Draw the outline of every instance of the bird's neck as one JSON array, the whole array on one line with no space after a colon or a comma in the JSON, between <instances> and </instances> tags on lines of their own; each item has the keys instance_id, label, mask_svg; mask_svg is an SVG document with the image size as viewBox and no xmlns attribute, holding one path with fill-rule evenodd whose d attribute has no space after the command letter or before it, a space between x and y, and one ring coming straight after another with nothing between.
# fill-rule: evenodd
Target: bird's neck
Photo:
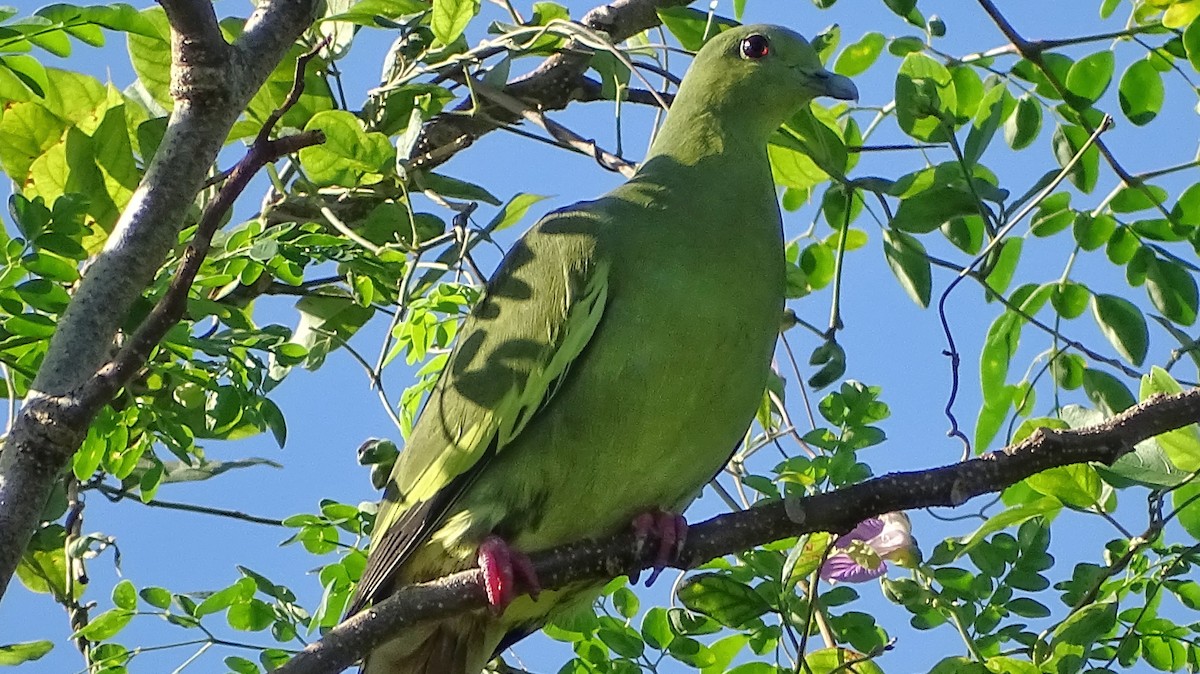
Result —
<instances>
[{"instance_id":1,"label":"bird's neck","mask_svg":"<svg viewBox=\"0 0 1200 674\"><path fill-rule=\"evenodd\" d=\"M712 107L715 102L681 97L676 101L662 126L658 131L646 157L645 164L660 156L669 157L683 166L697 165L703 161L719 160L724 157L736 161L752 157L764 156L767 140L773 128L767 129L761 128L751 120L743 119Z\"/></svg>"},{"instance_id":2,"label":"bird's neck","mask_svg":"<svg viewBox=\"0 0 1200 674\"><path fill-rule=\"evenodd\" d=\"M729 123L726 116L705 111L689 114L675 107L658 133L645 159L631 183L653 185L691 204L700 204L709 199L732 199L740 201L765 191L773 196L774 189L766 149L768 133Z\"/></svg>"}]
</instances>

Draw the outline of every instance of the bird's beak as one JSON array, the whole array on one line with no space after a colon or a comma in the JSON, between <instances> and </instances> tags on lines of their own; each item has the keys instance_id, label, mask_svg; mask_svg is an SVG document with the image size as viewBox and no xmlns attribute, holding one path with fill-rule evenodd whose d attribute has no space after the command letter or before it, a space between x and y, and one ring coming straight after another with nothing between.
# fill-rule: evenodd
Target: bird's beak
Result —
<instances>
[{"instance_id":1,"label":"bird's beak","mask_svg":"<svg viewBox=\"0 0 1200 674\"><path fill-rule=\"evenodd\" d=\"M826 96L836 99L857 101L859 97L857 87L849 78L824 70L819 70L810 74L810 79L818 96Z\"/></svg>"}]
</instances>

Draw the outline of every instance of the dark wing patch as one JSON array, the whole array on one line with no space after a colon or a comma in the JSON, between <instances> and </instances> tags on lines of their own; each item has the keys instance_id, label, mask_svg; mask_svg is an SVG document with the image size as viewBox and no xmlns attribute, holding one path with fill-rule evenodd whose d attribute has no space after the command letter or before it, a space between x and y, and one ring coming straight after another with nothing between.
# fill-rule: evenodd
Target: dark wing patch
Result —
<instances>
[{"instance_id":1,"label":"dark wing patch","mask_svg":"<svg viewBox=\"0 0 1200 674\"><path fill-rule=\"evenodd\" d=\"M427 540L428 534L440 524L454 502L476 477L486 462L481 461L472 469L458 476L430 499L419 503L402 513L397 521L387 532L374 534L381 536L371 554L355 592L347 607L344 617L349 617L359 612L377 598L390 594L395 572L420 544ZM388 489L394 489L394 482L389 482Z\"/></svg>"}]
</instances>

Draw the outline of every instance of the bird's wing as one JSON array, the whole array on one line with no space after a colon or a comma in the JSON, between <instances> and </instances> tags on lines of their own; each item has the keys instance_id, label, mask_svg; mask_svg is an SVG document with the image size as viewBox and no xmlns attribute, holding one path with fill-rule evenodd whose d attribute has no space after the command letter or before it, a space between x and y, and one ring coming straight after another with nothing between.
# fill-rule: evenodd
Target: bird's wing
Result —
<instances>
[{"instance_id":1,"label":"bird's wing","mask_svg":"<svg viewBox=\"0 0 1200 674\"><path fill-rule=\"evenodd\" d=\"M597 251L595 213L578 210L550 214L510 250L459 334L458 341L392 473L376 521L369 559L347 614L352 614L387 592L396 571L427 537L493 454L502 451L553 396L598 327L605 307L609 286L608 265Z\"/></svg>"}]
</instances>

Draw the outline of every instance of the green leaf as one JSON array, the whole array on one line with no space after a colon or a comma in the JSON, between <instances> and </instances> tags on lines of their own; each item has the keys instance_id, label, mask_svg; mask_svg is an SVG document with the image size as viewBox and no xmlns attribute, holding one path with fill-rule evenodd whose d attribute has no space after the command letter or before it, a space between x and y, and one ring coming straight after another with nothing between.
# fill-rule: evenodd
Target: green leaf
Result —
<instances>
[{"instance_id":1,"label":"green leaf","mask_svg":"<svg viewBox=\"0 0 1200 674\"><path fill-rule=\"evenodd\" d=\"M68 125L66 121L39 102L10 103L0 119L0 165L9 176L16 180L24 180L27 176L32 163L59 142Z\"/></svg>"},{"instance_id":2,"label":"green leaf","mask_svg":"<svg viewBox=\"0 0 1200 674\"><path fill-rule=\"evenodd\" d=\"M34 57L21 54L11 54L0 58L0 99L12 102L24 102L39 98L44 98L50 88L44 66Z\"/></svg>"},{"instance_id":3,"label":"green leaf","mask_svg":"<svg viewBox=\"0 0 1200 674\"><path fill-rule=\"evenodd\" d=\"M1111 81L1115 65L1115 57L1112 51L1104 50L1085 57L1074 63L1068 71L1065 84L1069 93L1077 98L1070 102L1078 107L1088 107L1101 97Z\"/></svg>"},{"instance_id":4,"label":"green leaf","mask_svg":"<svg viewBox=\"0 0 1200 674\"><path fill-rule=\"evenodd\" d=\"M257 664L252 661L238 656L228 656L223 659L225 665L235 674L257 674L261 671Z\"/></svg>"},{"instance_id":5,"label":"green leaf","mask_svg":"<svg viewBox=\"0 0 1200 674\"><path fill-rule=\"evenodd\" d=\"M647 611L642 621L641 634L646 644L657 650L663 650L667 648L675 636L670 628L670 623L666 609L659 607L653 607Z\"/></svg>"},{"instance_id":6,"label":"green leaf","mask_svg":"<svg viewBox=\"0 0 1200 674\"><path fill-rule=\"evenodd\" d=\"M1010 657L1000 657L995 656L987 658L984 664L985 671L991 674L1043 674L1043 670L1033 663L1028 661ZM975 663L971 663L966 666L979 666ZM971 671L965 668L959 672L966 672Z\"/></svg>"},{"instance_id":7,"label":"green leaf","mask_svg":"<svg viewBox=\"0 0 1200 674\"><path fill-rule=\"evenodd\" d=\"M158 7L150 7L140 14L149 29L127 37L127 44L131 63L138 78L138 82L164 110L171 110L174 102L170 92L170 79L171 57L170 29L164 11Z\"/></svg>"},{"instance_id":8,"label":"green leaf","mask_svg":"<svg viewBox=\"0 0 1200 674\"><path fill-rule=\"evenodd\" d=\"M431 190L445 197L484 202L494 206L500 206L500 200L484 188L478 185L452 177L434 173L428 173L420 176L419 181L422 188Z\"/></svg>"},{"instance_id":9,"label":"green leaf","mask_svg":"<svg viewBox=\"0 0 1200 674\"><path fill-rule=\"evenodd\" d=\"M1093 295L1092 307L1093 315L1103 334L1118 352L1127 360L1136 366L1140 366L1147 354L1149 337L1147 325L1143 314L1135 305L1121 297L1105 294Z\"/></svg>"},{"instance_id":10,"label":"green leaf","mask_svg":"<svg viewBox=\"0 0 1200 674\"><path fill-rule=\"evenodd\" d=\"M833 647L818 649L807 653L805 657L805 663L807 667L801 670L806 672L811 670L812 674L850 673L857 674L884 674L884 670L861 653L847 648ZM773 666L772 669L763 671L779 672Z\"/></svg>"},{"instance_id":11,"label":"green leaf","mask_svg":"<svg viewBox=\"0 0 1200 674\"><path fill-rule=\"evenodd\" d=\"M1181 640L1192 634L1185 628L1176 626L1168 619L1152 619L1147 621L1146 630L1140 641L1142 656L1149 665L1157 670L1173 672L1182 670L1188 663L1188 646Z\"/></svg>"},{"instance_id":12,"label":"green leaf","mask_svg":"<svg viewBox=\"0 0 1200 674\"><path fill-rule=\"evenodd\" d=\"M547 198L546 196L527 193L520 193L511 198L497 213L485 227L485 231L496 232L503 230L520 221L534 204Z\"/></svg>"},{"instance_id":13,"label":"green leaf","mask_svg":"<svg viewBox=\"0 0 1200 674\"><path fill-rule=\"evenodd\" d=\"M834 175L844 173L848 165L848 152L836 119L830 110L818 107L803 108L792 116L777 133L772 134L768 148L774 174L779 184L798 189L808 189Z\"/></svg>"},{"instance_id":14,"label":"green leaf","mask_svg":"<svg viewBox=\"0 0 1200 674\"><path fill-rule=\"evenodd\" d=\"M1052 138L1054 154L1060 166L1065 168L1071 160L1087 143L1090 135L1083 127L1059 124L1056 128ZM1082 191L1089 194L1094 188L1099 176L1099 152L1093 143L1088 147L1068 174L1069 181Z\"/></svg>"},{"instance_id":15,"label":"green leaf","mask_svg":"<svg viewBox=\"0 0 1200 674\"><path fill-rule=\"evenodd\" d=\"M156 608L165 609L170 606L171 598L171 593L164 588L158 587L146 587L139 591L139 596L148 604Z\"/></svg>"},{"instance_id":16,"label":"green leaf","mask_svg":"<svg viewBox=\"0 0 1200 674\"><path fill-rule=\"evenodd\" d=\"M1142 246L1137 237L1133 235L1129 227L1119 226L1110 237L1106 246L1105 253L1109 260L1117 265L1125 265L1135 256Z\"/></svg>"},{"instance_id":17,"label":"green leaf","mask_svg":"<svg viewBox=\"0 0 1200 674\"><path fill-rule=\"evenodd\" d=\"M932 283L931 264L924 247L916 238L902 231L888 228L883 231L884 253L889 266L908 296L922 308L928 307L931 297L931 287Z\"/></svg>"},{"instance_id":18,"label":"green leaf","mask_svg":"<svg viewBox=\"0 0 1200 674\"><path fill-rule=\"evenodd\" d=\"M118 608L130 610L136 609L137 599L137 592L132 582L127 579L122 579L114 588L112 592L112 598L114 605Z\"/></svg>"},{"instance_id":19,"label":"green leaf","mask_svg":"<svg viewBox=\"0 0 1200 674\"><path fill-rule=\"evenodd\" d=\"M637 631L610 618L602 618L602 624L596 634L597 638L617 654L627 658L640 658L644 652L645 644Z\"/></svg>"},{"instance_id":20,"label":"green leaf","mask_svg":"<svg viewBox=\"0 0 1200 674\"><path fill-rule=\"evenodd\" d=\"M1182 40L1187 57L1194 70L1200 71L1200 17L1190 22L1184 32Z\"/></svg>"},{"instance_id":21,"label":"green leaf","mask_svg":"<svg viewBox=\"0 0 1200 674\"><path fill-rule=\"evenodd\" d=\"M258 410L268 428L271 432L278 446L282 448L286 445L287 431L286 420L282 411L274 402L266 398L259 400ZM300 345L290 344L294 346Z\"/></svg>"},{"instance_id":22,"label":"green leaf","mask_svg":"<svg viewBox=\"0 0 1200 674\"><path fill-rule=\"evenodd\" d=\"M1022 617L1035 619L1049 617L1052 612L1043 604L1030 598L1024 597L1020 597L1005 604L1006 608L1013 613Z\"/></svg>"},{"instance_id":23,"label":"green leaf","mask_svg":"<svg viewBox=\"0 0 1200 674\"><path fill-rule=\"evenodd\" d=\"M1133 395L1121 381L1111 374L1100 370L1088 369L1083 374L1083 386L1089 400L1108 415L1113 415L1131 407L1137 402Z\"/></svg>"},{"instance_id":24,"label":"green leaf","mask_svg":"<svg viewBox=\"0 0 1200 674\"><path fill-rule=\"evenodd\" d=\"M846 366L846 356L843 347L835 341L826 341L815 349L810 356L808 364L822 366L806 381L811 389L818 390L836 381L845 374Z\"/></svg>"},{"instance_id":25,"label":"green leaf","mask_svg":"<svg viewBox=\"0 0 1200 674\"><path fill-rule=\"evenodd\" d=\"M1174 0L1167 9L1163 16L1162 21L1163 26L1167 28L1182 28L1200 17L1200 0Z\"/></svg>"},{"instance_id":26,"label":"green leaf","mask_svg":"<svg viewBox=\"0 0 1200 674\"><path fill-rule=\"evenodd\" d=\"M40 659L53 648L53 642L46 640L23 642L12 644L0 645L0 666L14 666Z\"/></svg>"},{"instance_id":27,"label":"green leaf","mask_svg":"<svg viewBox=\"0 0 1200 674\"><path fill-rule=\"evenodd\" d=\"M55 328L55 322L50 318L41 314L26 313L13 316L4 321L4 328L12 334L26 337L41 338L47 338L54 334Z\"/></svg>"},{"instance_id":28,"label":"green leaf","mask_svg":"<svg viewBox=\"0 0 1200 674\"><path fill-rule=\"evenodd\" d=\"M1129 213L1153 208L1166 202L1168 195L1167 190L1155 185L1142 183L1138 185L1122 187L1114 196L1109 203L1110 208L1116 213Z\"/></svg>"},{"instance_id":29,"label":"green leaf","mask_svg":"<svg viewBox=\"0 0 1200 674\"><path fill-rule=\"evenodd\" d=\"M709 667L715 662L715 658L708 647L695 639L687 637L678 637L672 641L668 649L669 654L675 659L685 664L698 669L703 669Z\"/></svg>"},{"instance_id":30,"label":"green leaf","mask_svg":"<svg viewBox=\"0 0 1200 674\"><path fill-rule=\"evenodd\" d=\"M988 110L980 111L984 96L984 84L976 69L972 67L959 65L950 69L955 88L956 98L955 105L958 122L975 118L975 122L980 122L979 115L983 115L985 119L991 117L992 113ZM998 129L999 123L1010 110L1013 104L1012 98L1005 87L998 86L1000 92L998 96L1000 104L995 124ZM975 163L979 156L973 153L980 150L966 151L969 163Z\"/></svg>"},{"instance_id":31,"label":"green leaf","mask_svg":"<svg viewBox=\"0 0 1200 674\"><path fill-rule=\"evenodd\" d=\"M998 84L989 90L976 101L974 120L963 147L964 162L969 165L976 164L982 156L1008 112L1013 100L1006 87ZM962 82L961 72L974 72L968 69L960 68L953 72L956 82L956 91L961 97L967 95L968 86ZM966 103L959 101L958 108L962 109Z\"/></svg>"},{"instance_id":32,"label":"green leaf","mask_svg":"<svg viewBox=\"0 0 1200 674\"><path fill-rule=\"evenodd\" d=\"M858 41L847 46L839 56L835 63L833 70L837 73L850 77L858 75L866 71L877 59L886 43L886 38L882 33L874 32L868 32Z\"/></svg>"},{"instance_id":33,"label":"green leaf","mask_svg":"<svg viewBox=\"0 0 1200 674\"><path fill-rule=\"evenodd\" d=\"M356 187L363 183L377 182L382 175L392 170L395 160L395 151L386 136L377 132L367 132L359 119L349 112L336 110L318 112L306 123L305 130L321 130L325 135L325 143L304 148L299 153L301 163L313 183L320 186L338 185L348 187Z\"/></svg>"},{"instance_id":34,"label":"green leaf","mask_svg":"<svg viewBox=\"0 0 1200 674\"><path fill-rule=\"evenodd\" d=\"M916 0L884 0L884 4L896 14L918 28L925 28L925 21L922 14L916 7Z\"/></svg>"},{"instance_id":35,"label":"green leaf","mask_svg":"<svg viewBox=\"0 0 1200 674\"><path fill-rule=\"evenodd\" d=\"M1173 465L1184 471L1190 472L1200 469L1200 431L1194 423L1156 436L1155 441ZM1157 366L1152 366L1150 373L1142 377L1138 400L1144 401L1157 394L1174 395L1184 392L1182 386L1165 370Z\"/></svg>"},{"instance_id":36,"label":"green leaf","mask_svg":"<svg viewBox=\"0 0 1200 674\"><path fill-rule=\"evenodd\" d=\"M274 612L269 605L259 599L250 599L250 600L230 606L226 615L228 624L235 629L243 631L261 631L266 629L274 623Z\"/></svg>"},{"instance_id":37,"label":"green leaf","mask_svg":"<svg viewBox=\"0 0 1200 674\"><path fill-rule=\"evenodd\" d=\"M918 234L928 233L940 227L952 218L977 214L979 209L978 203L970 193L953 186L936 186L902 200L890 224L893 229Z\"/></svg>"},{"instance_id":38,"label":"green leaf","mask_svg":"<svg viewBox=\"0 0 1200 674\"><path fill-rule=\"evenodd\" d=\"M1095 250L1107 243L1115 232L1117 227L1117 221L1111 215L1105 214L1094 216L1085 212L1080 212L1075 214L1073 230L1073 234L1077 242L1083 250L1090 251Z\"/></svg>"},{"instance_id":39,"label":"green leaf","mask_svg":"<svg viewBox=\"0 0 1200 674\"><path fill-rule=\"evenodd\" d=\"M1130 65L1123 74L1118 87L1120 107L1128 119L1136 125L1142 126L1153 120L1161 109L1164 101L1165 91L1161 75L1148 60L1139 60Z\"/></svg>"},{"instance_id":40,"label":"green leaf","mask_svg":"<svg viewBox=\"0 0 1200 674\"><path fill-rule=\"evenodd\" d=\"M1027 94L1017 100L1016 108L1005 123L1005 140L1013 150L1019 150L1029 146L1037 137L1041 130L1043 116L1041 103L1035 98Z\"/></svg>"},{"instance_id":41,"label":"green leaf","mask_svg":"<svg viewBox=\"0 0 1200 674\"><path fill-rule=\"evenodd\" d=\"M104 612L92 618L86 626L72 635L72 639L82 637L92 642L104 641L110 639L122 630L129 622L136 613L131 610L115 608Z\"/></svg>"},{"instance_id":42,"label":"green leaf","mask_svg":"<svg viewBox=\"0 0 1200 674\"><path fill-rule=\"evenodd\" d=\"M1085 510L1095 506L1101 495L1103 486L1095 469L1087 464L1055 467L1034 475L1026 479L1026 483L1034 490L1047 496L1051 496L1076 509Z\"/></svg>"},{"instance_id":43,"label":"green leaf","mask_svg":"<svg viewBox=\"0 0 1200 674\"><path fill-rule=\"evenodd\" d=\"M254 582L248 578L241 578L233 584L206 597L196 608L194 614L196 618L219 612L228 608L235 603L247 601L252 597L255 591Z\"/></svg>"},{"instance_id":44,"label":"green leaf","mask_svg":"<svg viewBox=\"0 0 1200 674\"><path fill-rule=\"evenodd\" d=\"M1152 303L1166 318L1180 325L1189 326L1195 322L1200 294L1194 276L1180 264L1168 259L1155 259L1147 270L1146 281L1146 288Z\"/></svg>"},{"instance_id":45,"label":"green leaf","mask_svg":"<svg viewBox=\"0 0 1200 674\"><path fill-rule=\"evenodd\" d=\"M1172 493L1172 504L1178 511L1177 521L1193 539L1200 540L1200 480L1192 480L1175 489Z\"/></svg>"},{"instance_id":46,"label":"green leaf","mask_svg":"<svg viewBox=\"0 0 1200 674\"><path fill-rule=\"evenodd\" d=\"M473 17L480 11L480 0L433 0L430 26L436 38L444 45L448 45L454 42L463 32Z\"/></svg>"},{"instance_id":47,"label":"green leaf","mask_svg":"<svg viewBox=\"0 0 1200 674\"><path fill-rule=\"evenodd\" d=\"M1055 628L1052 634L1051 644L1057 654L1059 645L1077 645L1089 648L1115 627L1117 615L1117 604L1110 601L1088 604L1069 617Z\"/></svg>"},{"instance_id":48,"label":"green leaf","mask_svg":"<svg viewBox=\"0 0 1200 674\"><path fill-rule=\"evenodd\" d=\"M1067 319L1072 319L1081 315L1087 308L1091 295L1090 289L1083 285L1069 280L1056 285L1054 292L1051 297L1051 303L1060 316Z\"/></svg>"},{"instance_id":49,"label":"green leaf","mask_svg":"<svg viewBox=\"0 0 1200 674\"><path fill-rule=\"evenodd\" d=\"M737 24L727 19L713 15L711 19L708 12L686 7L661 7L656 10L664 25L685 50L694 52L699 50L707 40Z\"/></svg>"},{"instance_id":50,"label":"green leaf","mask_svg":"<svg viewBox=\"0 0 1200 674\"><path fill-rule=\"evenodd\" d=\"M921 53L914 52L907 55L898 70L895 85L895 94L897 122L902 130L915 139L933 142L943 142L947 140L947 132L943 122L950 124L954 118L957 98L952 75L944 65Z\"/></svg>"},{"instance_id":51,"label":"green leaf","mask_svg":"<svg viewBox=\"0 0 1200 674\"><path fill-rule=\"evenodd\" d=\"M1009 238L1002 243L995 258L995 262L990 269L986 278L986 285L1001 296L1008 288L1018 265L1023 247L1024 239L1018 238Z\"/></svg>"},{"instance_id":52,"label":"green leaf","mask_svg":"<svg viewBox=\"0 0 1200 674\"><path fill-rule=\"evenodd\" d=\"M686 579L680 588L678 595L681 602L689 609L709 616L726 626L737 628L769 611L770 607L763 598L750 587L726 575L714 573L701 573Z\"/></svg>"},{"instance_id":53,"label":"green leaf","mask_svg":"<svg viewBox=\"0 0 1200 674\"><path fill-rule=\"evenodd\" d=\"M993 534L1003 530L1023 523L1034 518L1044 516L1051 520L1061 510L1062 504L1059 500L1051 496L1043 496L1033 501L1005 509L992 516L972 533L960 540L962 547L954 549L954 553L951 560L960 558Z\"/></svg>"},{"instance_id":54,"label":"green leaf","mask_svg":"<svg viewBox=\"0 0 1200 674\"><path fill-rule=\"evenodd\" d=\"M632 618L638 613L640 603L636 594L631 591L628 587L620 587L612 594L612 599L614 606L620 615L626 618Z\"/></svg>"}]
</instances>

